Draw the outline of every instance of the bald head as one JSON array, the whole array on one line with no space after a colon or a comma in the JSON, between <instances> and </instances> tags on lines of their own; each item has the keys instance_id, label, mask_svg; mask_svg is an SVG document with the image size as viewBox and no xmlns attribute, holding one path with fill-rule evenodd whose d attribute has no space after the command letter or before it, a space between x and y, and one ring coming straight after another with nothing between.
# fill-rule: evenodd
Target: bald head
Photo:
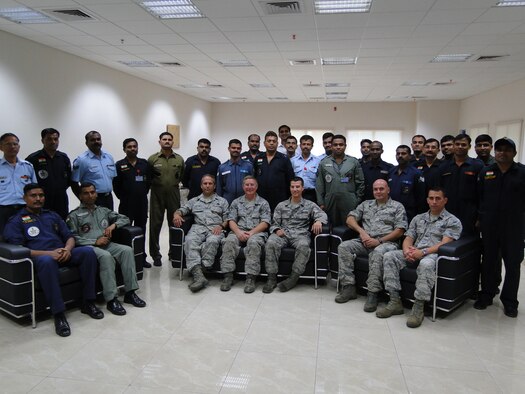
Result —
<instances>
[{"instance_id":1,"label":"bald head","mask_svg":"<svg viewBox=\"0 0 525 394\"><path fill-rule=\"evenodd\" d=\"M389 198L389 194L390 190L387 182L383 179L377 179L373 184L373 193L374 197L378 203L385 203L387 202Z\"/></svg>"}]
</instances>

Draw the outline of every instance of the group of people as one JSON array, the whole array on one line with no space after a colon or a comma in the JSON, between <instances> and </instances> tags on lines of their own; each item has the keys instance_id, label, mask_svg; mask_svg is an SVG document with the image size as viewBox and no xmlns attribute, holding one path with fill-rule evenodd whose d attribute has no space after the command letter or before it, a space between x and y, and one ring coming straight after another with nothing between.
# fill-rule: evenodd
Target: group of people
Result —
<instances>
[{"instance_id":1,"label":"group of people","mask_svg":"<svg viewBox=\"0 0 525 394\"><path fill-rule=\"evenodd\" d=\"M100 132L91 131L85 135L87 150L72 162L58 148L60 133L54 129L43 129L42 134L43 149L22 160L18 158L19 139L10 133L0 136L0 146L5 156L0 162L0 223L7 241L28 246L34 259L46 266L86 260L82 273L86 288L82 311L97 319L104 315L93 303L89 266L93 252L100 265L100 274L108 310L116 314L124 314L125 310L118 300L114 283L115 257L120 264L124 275L126 295L124 301L140 307L146 305L135 292L137 286L134 264L127 248L111 241L112 230L131 223L145 230L149 212L149 252L155 266L163 265L158 241L163 220L180 227L191 213L193 223L185 239L186 262L193 279L189 287L194 293L207 285L205 272L212 264L222 243L221 269L225 274L220 290L229 291L232 285L236 258L242 245L246 259L245 293L255 292L257 276L261 268L261 250L265 250L265 268L268 278L262 292L287 291L295 286L309 259L311 233L319 234L324 224L335 226L345 224L359 234L359 238L344 242L339 246L341 291L335 301L344 302L357 297L352 263L357 254L369 254L368 298L363 309L383 317L404 313L399 296L399 270L408 264L417 264L416 302L407 323L412 328L421 324L424 302L430 299L437 250L442 244L459 238L461 234L482 234L484 246L480 293L474 307L484 309L491 305L501 280L501 257L506 271L501 297L507 316L516 316L520 266L523 256L523 239L525 192L525 167L513 160L517 153L515 142L505 137L494 144L495 157L491 156L492 138L485 134L475 139L476 159L467 156L472 142L468 134L448 135L439 140L415 134L411 144L396 147L396 166L382 160L383 146L380 141L362 140L359 160L346 154L346 137L340 134L325 133L322 137L325 153L317 157L311 154L315 138L306 134L298 139L291 135L291 128L283 124L276 133L269 130L264 136L265 151L260 151L261 136L253 133L248 138L248 150L242 152L242 141L232 138L228 145L229 159L223 163L211 155L211 141L202 137L197 144L197 154L185 160L173 150L173 137L168 131L159 135L160 151L146 159L138 158L138 142L130 137L123 141L124 158L115 163L112 156L103 149ZM57 282L45 293L54 315L58 335L69 334L69 328L56 292ZM291 276L277 284L278 257L286 245L295 246L295 258ZM69 213L67 191L70 186L82 204ZM377 294L384 288L390 293L390 303L377 310ZM188 202L181 207L180 183L188 189ZM118 212L113 212L113 191L120 201ZM73 254L74 245L92 245L94 252L80 248ZM42 278L59 274L42 268ZM52 215L52 220L43 220L44 215ZM144 268L152 265L144 259ZM441 147L443 158L437 159Z\"/></svg>"}]
</instances>

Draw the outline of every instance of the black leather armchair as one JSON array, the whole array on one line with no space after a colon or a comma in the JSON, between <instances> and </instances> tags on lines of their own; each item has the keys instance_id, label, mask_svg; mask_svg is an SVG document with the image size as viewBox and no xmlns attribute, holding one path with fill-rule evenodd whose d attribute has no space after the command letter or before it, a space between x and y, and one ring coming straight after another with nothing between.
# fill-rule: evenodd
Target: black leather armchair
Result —
<instances>
[{"instance_id":1,"label":"black leather armchair","mask_svg":"<svg viewBox=\"0 0 525 394\"><path fill-rule=\"evenodd\" d=\"M29 249L19 246L0 242L0 310L16 318L31 316L32 324L36 328L36 313L47 309L47 304L41 287L34 271ZM137 279L142 279L144 255L143 243L138 240L143 237L142 229L138 227L128 226L115 230L112 241L130 246L134 249L137 275ZM81 298L82 294L82 285L77 267L61 267L60 272L60 281L64 302L68 303ZM122 287L123 283L121 272L117 269L117 285ZM98 281L97 292L101 292L101 285Z\"/></svg>"},{"instance_id":2,"label":"black leather armchair","mask_svg":"<svg viewBox=\"0 0 525 394\"><path fill-rule=\"evenodd\" d=\"M439 256L436 267L436 280L434 288L433 298L431 302L434 321L437 310L449 312L457 308L477 290L479 285L479 273L481 250L481 243L479 238L472 236L465 236L457 240L441 246L438 251ZM354 238L358 235L346 226L338 226L332 230L332 241L330 247L330 269L333 278L337 279L338 265L337 247L342 241ZM416 266L410 266L400 270L400 277L402 289L401 296L406 300L414 301L415 284L417 277ZM368 275L368 258L364 256L358 256L355 261L354 272L358 289L366 290L366 282Z\"/></svg>"}]
</instances>

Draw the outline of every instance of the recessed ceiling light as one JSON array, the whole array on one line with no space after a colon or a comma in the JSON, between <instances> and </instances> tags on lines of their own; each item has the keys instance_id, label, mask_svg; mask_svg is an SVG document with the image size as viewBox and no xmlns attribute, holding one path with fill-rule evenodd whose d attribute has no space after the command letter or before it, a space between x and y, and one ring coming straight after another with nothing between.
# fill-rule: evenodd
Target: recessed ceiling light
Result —
<instances>
[{"instance_id":1,"label":"recessed ceiling light","mask_svg":"<svg viewBox=\"0 0 525 394\"><path fill-rule=\"evenodd\" d=\"M525 1L515 0L502 0L497 3L496 6L500 7L517 6L525 6Z\"/></svg>"},{"instance_id":2,"label":"recessed ceiling light","mask_svg":"<svg viewBox=\"0 0 525 394\"><path fill-rule=\"evenodd\" d=\"M9 8L0 8L0 17L2 17L13 22L24 24L56 23L56 21L42 13L26 7L13 7Z\"/></svg>"},{"instance_id":3,"label":"recessed ceiling light","mask_svg":"<svg viewBox=\"0 0 525 394\"><path fill-rule=\"evenodd\" d=\"M314 65L316 65L316 60L312 59L302 59L298 60L289 60L289 64L292 66Z\"/></svg>"},{"instance_id":4,"label":"recessed ceiling light","mask_svg":"<svg viewBox=\"0 0 525 394\"><path fill-rule=\"evenodd\" d=\"M288 98L286 97L279 96L277 97L268 97L269 100L288 100Z\"/></svg>"},{"instance_id":5,"label":"recessed ceiling light","mask_svg":"<svg viewBox=\"0 0 525 394\"><path fill-rule=\"evenodd\" d=\"M249 67L254 66L247 60L217 60L217 63L223 66L224 67Z\"/></svg>"},{"instance_id":6,"label":"recessed ceiling light","mask_svg":"<svg viewBox=\"0 0 525 394\"><path fill-rule=\"evenodd\" d=\"M357 58L343 57L329 57L325 58L321 58L321 64L324 65L355 65L357 61Z\"/></svg>"},{"instance_id":7,"label":"recessed ceiling light","mask_svg":"<svg viewBox=\"0 0 525 394\"><path fill-rule=\"evenodd\" d=\"M369 12L371 6L372 0L314 0L315 10L316 14L324 14L347 13L362 13Z\"/></svg>"},{"instance_id":8,"label":"recessed ceiling light","mask_svg":"<svg viewBox=\"0 0 525 394\"><path fill-rule=\"evenodd\" d=\"M179 84L178 86L182 87L183 88L204 88L208 87L206 85L198 84Z\"/></svg>"},{"instance_id":9,"label":"recessed ceiling light","mask_svg":"<svg viewBox=\"0 0 525 394\"><path fill-rule=\"evenodd\" d=\"M435 57L430 61L434 63L449 62L464 62L472 56L472 54L445 54L443 55L439 55Z\"/></svg>"},{"instance_id":10,"label":"recessed ceiling light","mask_svg":"<svg viewBox=\"0 0 525 394\"><path fill-rule=\"evenodd\" d=\"M270 83L252 83L249 85L255 88L274 88L275 86L274 84Z\"/></svg>"},{"instance_id":11,"label":"recessed ceiling light","mask_svg":"<svg viewBox=\"0 0 525 394\"><path fill-rule=\"evenodd\" d=\"M422 86L426 86L430 85L431 82L427 82L413 81L407 81L403 83L402 86L415 86L413 87Z\"/></svg>"},{"instance_id":12,"label":"recessed ceiling light","mask_svg":"<svg viewBox=\"0 0 525 394\"><path fill-rule=\"evenodd\" d=\"M212 97L212 99L219 100L230 100L234 99L232 97L220 96L218 97Z\"/></svg>"},{"instance_id":13,"label":"recessed ceiling light","mask_svg":"<svg viewBox=\"0 0 525 394\"><path fill-rule=\"evenodd\" d=\"M350 83L325 83L325 87L327 88L340 87L349 87L350 85Z\"/></svg>"},{"instance_id":14,"label":"recessed ceiling light","mask_svg":"<svg viewBox=\"0 0 525 394\"><path fill-rule=\"evenodd\" d=\"M303 87L321 87L321 84L317 83L313 83L311 82L307 84L303 84Z\"/></svg>"},{"instance_id":15,"label":"recessed ceiling light","mask_svg":"<svg viewBox=\"0 0 525 394\"><path fill-rule=\"evenodd\" d=\"M158 67L157 65L153 63L148 61L141 60L139 61L119 61L117 62L130 67Z\"/></svg>"},{"instance_id":16,"label":"recessed ceiling light","mask_svg":"<svg viewBox=\"0 0 525 394\"><path fill-rule=\"evenodd\" d=\"M196 18L203 18L204 16L199 9L195 6L191 0L159 0L157 1L143 1L139 3L142 7L155 16L161 19L173 19Z\"/></svg>"}]
</instances>

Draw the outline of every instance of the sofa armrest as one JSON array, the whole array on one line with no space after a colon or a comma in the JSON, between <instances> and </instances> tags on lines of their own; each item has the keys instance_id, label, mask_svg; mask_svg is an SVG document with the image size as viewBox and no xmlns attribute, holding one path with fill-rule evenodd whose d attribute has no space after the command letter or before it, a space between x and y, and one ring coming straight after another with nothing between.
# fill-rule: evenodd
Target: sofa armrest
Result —
<instances>
[{"instance_id":1,"label":"sofa armrest","mask_svg":"<svg viewBox=\"0 0 525 394\"><path fill-rule=\"evenodd\" d=\"M332 235L334 235L340 237L343 241L348 240L359 237L359 234L345 225L339 225L341 226L336 226L332 228Z\"/></svg>"},{"instance_id":2,"label":"sofa armrest","mask_svg":"<svg viewBox=\"0 0 525 394\"><path fill-rule=\"evenodd\" d=\"M113 232L112 239L114 242L130 246L132 245L132 241L135 237L143 235L142 228L135 226L123 226L125 227L118 228Z\"/></svg>"},{"instance_id":3,"label":"sofa armrest","mask_svg":"<svg viewBox=\"0 0 525 394\"><path fill-rule=\"evenodd\" d=\"M468 236L464 236L456 240L443 245L438 249L439 256L458 257L470 252L480 249L480 241L479 237L470 235Z\"/></svg>"},{"instance_id":4,"label":"sofa armrest","mask_svg":"<svg viewBox=\"0 0 525 394\"><path fill-rule=\"evenodd\" d=\"M18 260L26 258L30 258L30 250L27 248L22 246L9 244L8 243L0 242L0 257L10 260Z\"/></svg>"}]
</instances>

